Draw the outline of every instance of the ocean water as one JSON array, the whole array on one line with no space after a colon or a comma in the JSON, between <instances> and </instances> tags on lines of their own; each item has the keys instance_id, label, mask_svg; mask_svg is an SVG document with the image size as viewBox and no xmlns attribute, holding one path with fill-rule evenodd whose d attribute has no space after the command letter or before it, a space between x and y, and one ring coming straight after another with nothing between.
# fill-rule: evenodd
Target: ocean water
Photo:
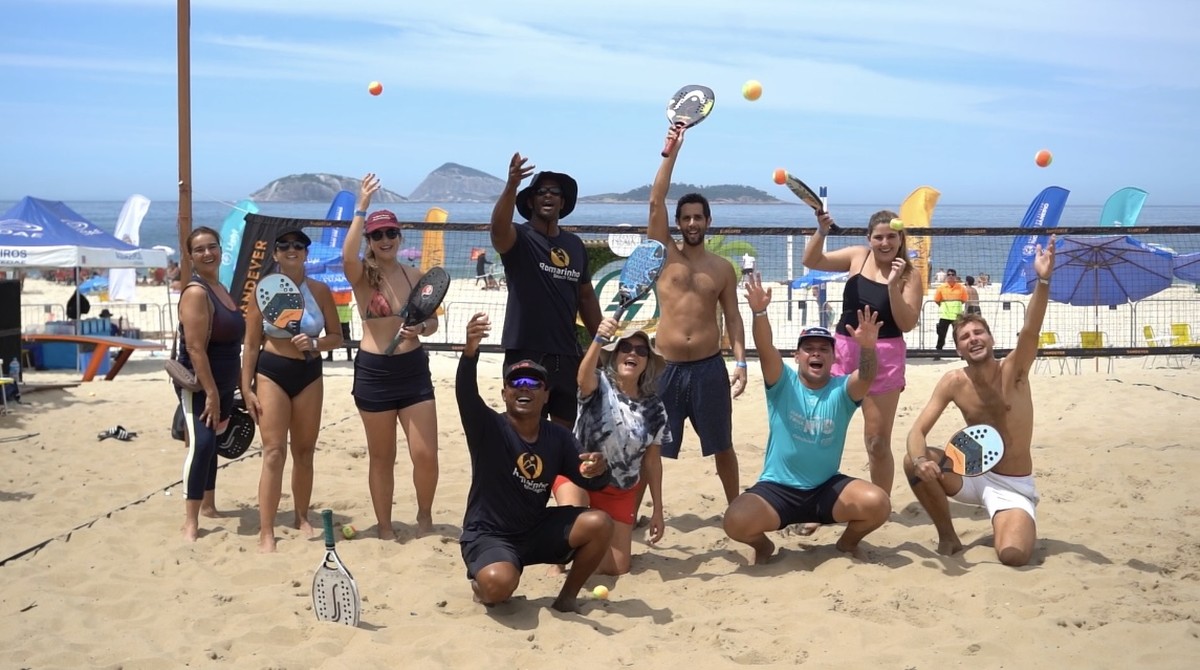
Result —
<instances>
[{"instance_id":1,"label":"ocean water","mask_svg":"<svg viewBox=\"0 0 1200 670\"><path fill-rule=\"evenodd\" d=\"M955 268L960 276L986 274L999 283L1013 238L1009 236L936 237L933 245L931 268ZM712 206L714 233L721 228L811 227L816 224L810 209L803 204L750 205L716 205ZM743 234L735 238L753 245L759 269L768 280L782 281L804 273L801 261L805 239L797 236L789 243L785 237ZM1019 227L1027 205L938 205L932 223L939 228ZM645 204L599 204L581 203L563 223L567 225L646 225L647 209ZM405 203L381 205L394 211L401 221L423 221L428 208L439 207L448 211L450 223L486 223L490 218L493 205L482 203ZM155 201L142 224L140 245L145 248L158 245L178 248L177 223L178 205L177 201ZM458 233L447 239L447 268L453 276L474 276L474 266L469 257L471 247L491 248L486 233ZM1200 225L1200 206L1145 206L1138 221L1138 226ZM71 208L105 230L114 231L123 200L67 202ZM325 217L329 205L322 203L260 203L261 214L318 219ZM219 230L226 216L234 209L232 203L202 201L193 203L193 227L206 225ZM864 227L871 214L881 209L897 209L897 205L834 205L830 207L840 225L851 227ZM1098 226L1101 205L1068 206L1059 222L1061 226ZM1200 251L1200 235L1145 237L1148 242L1163 244L1180 253ZM860 237L830 237L829 249L863 242ZM407 243L419 249L420 236L410 235ZM2 209L12 206L11 202L0 202ZM598 239L603 235L583 235Z\"/></svg>"}]
</instances>

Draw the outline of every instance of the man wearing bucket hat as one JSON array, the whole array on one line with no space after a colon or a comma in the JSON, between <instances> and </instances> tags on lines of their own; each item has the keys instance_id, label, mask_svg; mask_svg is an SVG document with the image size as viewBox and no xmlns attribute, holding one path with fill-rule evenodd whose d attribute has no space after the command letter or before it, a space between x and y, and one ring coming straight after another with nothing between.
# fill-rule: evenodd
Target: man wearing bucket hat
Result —
<instances>
[{"instance_id":1,"label":"man wearing bucket hat","mask_svg":"<svg viewBox=\"0 0 1200 670\"><path fill-rule=\"evenodd\" d=\"M567 174L545 171L535 174L529 185L517 193L518 185L535 169L518 153L511 158L506 185L493 210L490 232L492 243L501 258L508 284L506 313L501 344L505 350L505 365L524 359L536 360L548 370L550 395L545 408L552 421L568 427L574 426L576 410L576 376L581 354L575 328L578 315L589 333L594 335L601 319L600 305L592 284L585 247L578 236L559 228L559 221L573 212L578 194L577 183ZM513 206L528 223L517 224L512 221Z\"/></svg>"},{"instance_id":2,"label":"man wearing bucket hat","mask_svg":"<svg viewBox=\"0 0 1200 670\"><path fill-rule=\"evenodd\" d=\"M766 534L796 523L847 524L836 548L858 556L860 540L885 522L891 510L888 494L871 482L843 475L839 470L850 419L867 394L878 368L875 346L881 324L869 306L859 310L857 328L848 324L846 329L860 349L858 368L848 376L831 376L835 355L835 336L826 328L810 327L801 331L795 356L796 370L786 366L774 343L767 311L772 296L769 289L764 290L759 274L750 275L745 296L753 314L752 332L766 389L769 429L763 470L758 482L735 499L726 511L723 524L729 538L752 546L755 565L767 562L776 548Z\"/></svg>"},{"instance_id":3,"label":"man wearing bucket hat","mask_svg":"<svg viewBox=\"0 0 1200 670\"><path fill-rule=\"evenodd\" d=\"M631 562L631 541L637 509L643 490L649 489L653 505L649 529L649 539L652 545L660 540L664 533L661 445L668 433L665 407L656 393L658 377L666 366L663 358L654 348L649 335L641 329L615 336L619 323L610 317L601 322L597 335L582 359L577 378L579 386L579 415L574 432L585 452L601 452L605 454L612 476L612 483L600 490L587 494L561 477L556 480L554 491L557 503L587 506L607 512L615 524L609 552L598 569L603 574L616 575L628 573Z\"/></svg>"},{"instance_id":4,"label":"man wearing bucket hat","mask_svg":"<svg viewBox=\"0 0 1200 670\"><path fill-rule=\"evenodd\" d=\"M547 507L552 483L561 474L583 488L597 490L610 483L608 464L602 452L581 453L571 431L541 418L547 395L548 370L533 360L514 361L504 367L502 396L507 410L503 414L491 409L480 395L477 378L479 342L489 334L491 326L486 314L476 313L467 324L465 345L458 368L455 391L471 464L471 481L460 539L461 552L476 600L488 606L508 600L518 586L524 567L534 564L573 564L552 607L561 611L574 611L578 592L607 554L614 524L605 512L573 506Z\"/></svg>"}]
</instances>

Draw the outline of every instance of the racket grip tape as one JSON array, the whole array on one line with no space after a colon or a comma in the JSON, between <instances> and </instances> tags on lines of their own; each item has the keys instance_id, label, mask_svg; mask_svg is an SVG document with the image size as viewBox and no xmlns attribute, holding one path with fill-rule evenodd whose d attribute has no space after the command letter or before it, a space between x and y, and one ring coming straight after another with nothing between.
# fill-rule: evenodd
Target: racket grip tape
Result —
<instances>
[{"instance_id":1,"label":"racket grip tape","mask_svg":"<svg viewBox=\"0 0 1200 670\"><path fill-rule=\"evenodd\" d=\"M661 153L661 157L665 158L669 157L671 152L675 148L676 140L672 139L668 139L665 143ZM684 128L683 124L677 123L672 126L678 128Z\"/></svg>"},{"instance_id":2,"label":"racket grip tape","mask_svg":"<svg viewBox=\"0 0 1200 670\"><path fill-rule=\"evenodd\" d=\"M326 509L321 512L323 522L324 532L324 538L326 547L331 547L335 545L335 540L333 530L333 513L331 509Z\"/></svg>"}]
</instances>

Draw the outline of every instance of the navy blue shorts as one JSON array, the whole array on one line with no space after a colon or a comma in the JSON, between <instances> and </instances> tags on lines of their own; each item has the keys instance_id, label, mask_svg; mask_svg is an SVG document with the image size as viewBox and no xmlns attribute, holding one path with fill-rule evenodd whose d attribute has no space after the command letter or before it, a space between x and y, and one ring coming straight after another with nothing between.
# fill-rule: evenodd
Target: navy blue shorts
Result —
<instances>
[{"instance_id":1,"label":"navy blue shorts","mask_svg":"<svg viewBox=\"0 0 1200 670\"><path fill-rule=\"evenodd\" d=\"M830 524L837 523L833 516L833 508L842 491L854 478L838 473L815 489L805 490L761 480L745 491L756 495L765 501L775 510L781 521L779 529L798 523L811 523Z\"/></svg>"},{"instance_id":2,"label":"navy blue shorts","mask_svg":"<svg viewBox=\"0 0 1200 670\"><path fill-rule=\"evenodd\" d=\"M548 507L542 522L527 532L517 535L479 535L472 539L461 543L461 553L467 568L467 579L474 579L477 573L488 565L500 562L512 563L522 573L524 566L538 564L566 564L572 560L575 550L569 545L569 536L577 517L588 510L587 508L568 506Z\"/></svg>"},{"instance_id":3,"label":"navy blue shorts","mask_svg":"<svg viewBox=\"0 0 1200 670\"><path fill-rule=\"evenodd\" d=\"M577 415L578 390L577 375L581 357L572 355L550 354L528 350L505 350L504 366L522 360L532 360L543 366L547 371L548 378L549 398L543 410L548 415L567 421L573 426Z\"/></svg>"},{"instance_id":4,"label":"navy blue shorts","mask_svg":"<svg viewBox=\"0 0 1200 670\"><path fill-rule=\"evenodd\" d=\"M700 439L702 455L710 456L732 448L732 406L730 383L723 358L718 354L705 359L685 363L669 362L658 383L658 394L665 406L670 436L662 443L661 456L674 459L678 458L685 419L689 419Z\"/></svg>"}]
</instances>

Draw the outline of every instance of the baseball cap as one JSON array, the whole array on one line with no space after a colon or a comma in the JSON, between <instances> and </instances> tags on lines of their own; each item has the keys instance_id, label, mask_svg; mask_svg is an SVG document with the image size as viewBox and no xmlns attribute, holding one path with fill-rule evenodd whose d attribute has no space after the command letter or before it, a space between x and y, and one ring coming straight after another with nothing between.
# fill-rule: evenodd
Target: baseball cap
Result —
<instances>
[{"instance_id":1,"label":"baseball cap","mask_svg":"<svg viewBox=\"0 0 1200 670\"><path fill-rule=\"evenodd\" d=\"M806 338L817 338L824 339L832 343L836 342L834 335L829 329L817 326L812 326L803 329L800 334L798 342L801 346Z\"/></svg>"},{"instance_id":2,"label":"baseball cap","mask_svg":"<svg viewBox=\"0 0 1200 670\"><path fill-rule=\"evenodd\" d=\"M294 235L307 246L311 246L312 242L311 238L299 228L288 228L276 235L275 241L277 242L290 235Z\"/></svg>"},{"instance_id":3,"label":"baseball cap","mask_svg":"<svg viewBox=\"0 0 1200 670\"><path fill-rule=\"evenodd\" d=\"M547 372L545 368L539 364L529 359L524 359L513 363L505 367L503 376L505 383L516 378L535 378L544 382L547 381Z\"/></svg>"},{"instance_id":4,"label":"baseball cap","mask_svg":"<svg viewBox=\"0 0 1200 670\"><path fill-rule=\"evenodd\" d=\"M374 231L389 228L400 228L398 220L395 214L391 210L382 209L371 213L367 218L365 226L365 233L369 234Z\"/></svg>"}]
</instances>

